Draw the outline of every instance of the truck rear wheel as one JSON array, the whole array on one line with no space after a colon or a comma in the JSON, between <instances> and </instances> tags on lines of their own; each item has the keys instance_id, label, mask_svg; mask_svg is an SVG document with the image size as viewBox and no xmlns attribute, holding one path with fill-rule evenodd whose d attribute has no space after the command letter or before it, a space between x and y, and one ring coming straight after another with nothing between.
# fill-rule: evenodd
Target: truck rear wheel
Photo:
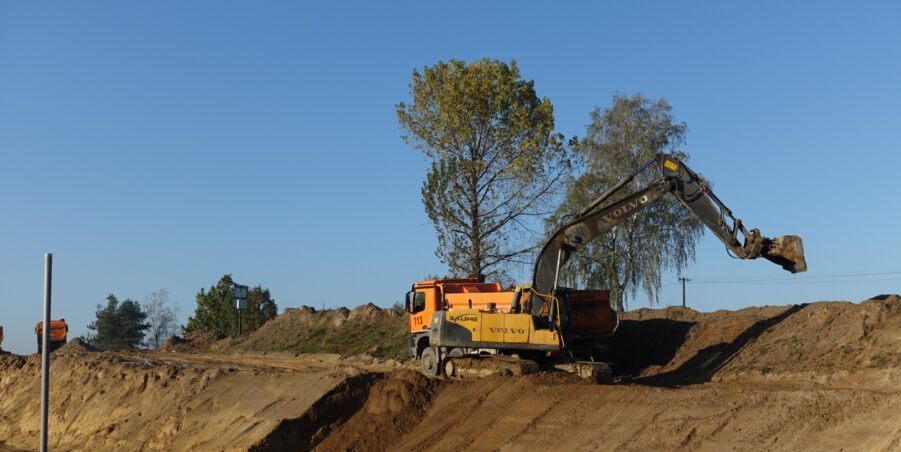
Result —
<instances>
[{"instance_id":1,"label":"truck rear wheel","mask_svg":"<svg viewBox=\"0 0 901 452\"><path fill-rule=\"evenodd\" d=\"M441 364L438 355L438 350L434 347L428 347L423 350L421 357L421 363L424 372L429 375L436 376L440 374Z\"/></svg>"}]
</instances>

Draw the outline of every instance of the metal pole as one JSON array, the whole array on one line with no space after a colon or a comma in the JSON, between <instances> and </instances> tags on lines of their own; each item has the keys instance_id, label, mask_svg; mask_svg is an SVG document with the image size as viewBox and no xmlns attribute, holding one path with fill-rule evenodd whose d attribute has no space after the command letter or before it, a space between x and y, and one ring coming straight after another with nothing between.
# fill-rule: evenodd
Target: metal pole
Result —
<instances>
[{"instance_id":1,"label":"metal pole","mask_svg":"<svg viewBox=\"0 0 901 452\"><path fill-rule=\"evenodd\" d=\"M48 423L50 364L49 336L50 332L51 304L52 262L52 253L45 253L44 258L44 303L42 337L42 378L41 401L41 435L40 452L47 452Z\"/></svg>"},{"instance_id":2,"label":"metal pole","mask_svg":"<svg viewBox=\"0 0 901 452\"><path fill-rule=\"evenodd\" d=\"M242 314L241 309L238 309L238 336L239 339L241 335L242 325Z\"/></svg>"}]
</instances>

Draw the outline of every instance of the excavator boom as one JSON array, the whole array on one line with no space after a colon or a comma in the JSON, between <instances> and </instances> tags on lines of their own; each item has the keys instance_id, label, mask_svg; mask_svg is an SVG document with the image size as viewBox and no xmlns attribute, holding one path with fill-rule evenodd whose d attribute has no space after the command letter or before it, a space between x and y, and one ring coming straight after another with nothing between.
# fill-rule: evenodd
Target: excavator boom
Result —
<instances>
[{"instance_id":1,"label":"excavator boom","mask_svg":"<svg viewBox=\"0 0 901 452\"><path fill-rule=\"evenodd\" d=\"M536 261L532 286L539 292L552 294L557 287L560 270L573 252L609 231L618 224L670 193L684 206L696 215L704 223L735 257L742 259L753 259L762 257L781 266L792 273L802 272L807 270L801 237L789 235L771 239L762 236L757 229L748 230L714 194L705 180L672 155L660 153L577 214L577 218L557 230L546 243ZM645 188L617 202L601 208L596 208L624 187L638 175L654 166L659 170L659 176ZM542 305L532 305L533 315L542 309ZM739 241L739 232L743 240Z\"/></svg>"}]
</instances>

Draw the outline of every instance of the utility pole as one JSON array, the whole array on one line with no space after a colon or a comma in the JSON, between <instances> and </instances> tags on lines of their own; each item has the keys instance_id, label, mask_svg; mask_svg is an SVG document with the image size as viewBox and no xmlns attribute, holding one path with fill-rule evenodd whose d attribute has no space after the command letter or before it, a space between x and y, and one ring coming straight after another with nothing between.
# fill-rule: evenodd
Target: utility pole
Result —
<instances>
[{"instance_id":1,"label":"utility pole","mask_svg":"<svg viewBox=\"0 0 901 452\"><path fill-rule=\"evenodd\" d=\"M682 284L682 306L686 308L686 283L687 281L691 281L691 279L683 277L679 277L678 279Z\"/></svg>"}]
</instances>

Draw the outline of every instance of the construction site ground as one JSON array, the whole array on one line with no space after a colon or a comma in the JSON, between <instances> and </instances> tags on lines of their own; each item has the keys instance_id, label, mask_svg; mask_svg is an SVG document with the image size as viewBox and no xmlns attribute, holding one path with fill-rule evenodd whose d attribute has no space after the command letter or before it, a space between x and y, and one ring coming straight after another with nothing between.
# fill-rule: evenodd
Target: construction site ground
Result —
<instances>
[{"instance_id":1,"label":"construction site ground","mask_svg":"<svg viewBox=\"0 0 901 452\"><path fill-rule=\"evenodd\" d=\"M415 450L425 451L492 450L817 450L901 451L901 298L893 294L859 302L826 302L703 313L683 308L645 309L624 313L618 336L611 344L610 359L614 364L615 384L595 386L564 372L454 379L423 376L415 363L363 355L296 353L313 342L299 330L317 325L318 341L348 322L380 321L385 313L348 311L289 310L250 336L235 340L211 335L171 341L156 351L97 352L74 340L53 354L49 445L52 450ZM40 422L40 356L4 354L0 355L0 451L38 450ZM259 350L268 343L273 351Z\"/></svg>"}]
</instances>

